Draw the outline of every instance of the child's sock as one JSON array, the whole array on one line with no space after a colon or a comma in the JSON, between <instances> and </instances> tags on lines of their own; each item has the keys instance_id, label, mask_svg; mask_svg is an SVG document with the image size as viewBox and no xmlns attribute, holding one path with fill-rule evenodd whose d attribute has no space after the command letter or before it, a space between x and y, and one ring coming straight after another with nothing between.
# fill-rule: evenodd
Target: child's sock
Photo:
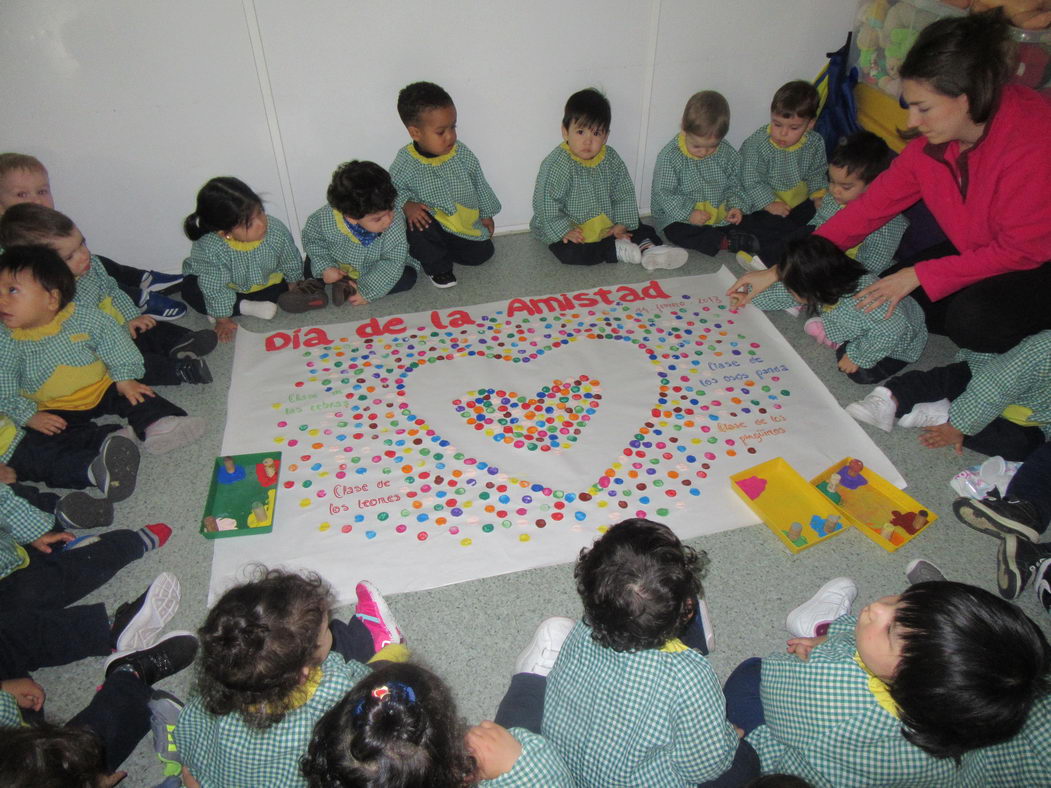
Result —
<instances>
[{"instance_id":1,"label":"child's sock","mask_svg":"<svg viewBox=\"0 0 1051 788\"><path fill-rule=\"evenodd\" d=\"M172 529L167 525L163 523L155 523L140 528L136 532L144 542L146 552L153 550L163 546L168 540L172 533Z\"/></svg>"},{"instance_id":2,"label":"child's sock","mask_svg":"<svg viewBox=\"0 0 1051 788\"><path fill-rule=\"evenodd\" d=\"M276 315L277 309L277 303L269 301L258 301L244 300L239 304L240 314L255 317L266 320L272 319Z\"/></svg>"}]
</instances>

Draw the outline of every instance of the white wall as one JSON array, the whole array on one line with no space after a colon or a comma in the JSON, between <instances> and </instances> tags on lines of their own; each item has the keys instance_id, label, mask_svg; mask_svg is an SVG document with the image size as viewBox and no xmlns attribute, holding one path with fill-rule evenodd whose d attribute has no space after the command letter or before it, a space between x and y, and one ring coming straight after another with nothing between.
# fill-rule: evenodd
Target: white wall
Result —
<instances>
[{"instance_id":1,"label":"white wall","mask_svg":"<svg viewBox=\"0 0 1051 788\"><path fill-rule=\"evenodd\" d=\"M591 84L605 91L613 105L612 143L633 172L643 211L647 206L654 156L676 130L684 101L695 90L716 89L727 95L734 115L728 139L736 145L767 118L770 95L785 80L815 77L827 52L840 46L853 19L854 4L845 0L739 0L729 3L712 0L462 0L440 5L417 0L373 4L355 0L195 0L4 0L0 7L0 99L5 121L1 149L35 154L48 166L58 208L76 220L94 249L131 264L176 271L189 246L180 229L201 184L213 175L236 174L267 198L269 211L297 228L321 203L334 166L351 158L373 159L386 167L407 137L394 108L399 88L421 78L443 84L457 103L460 136L477 154L504 207L497 229L519 229L528 224L533 181L538 163L557 142L562 106L570 92Z\"/></svg>"}]
</instances>

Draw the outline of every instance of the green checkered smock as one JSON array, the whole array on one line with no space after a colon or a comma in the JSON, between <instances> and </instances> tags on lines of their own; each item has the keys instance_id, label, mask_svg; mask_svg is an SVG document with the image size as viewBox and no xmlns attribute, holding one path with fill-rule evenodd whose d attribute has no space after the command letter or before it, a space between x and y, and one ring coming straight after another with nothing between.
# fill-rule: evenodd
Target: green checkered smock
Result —
<instances>
[{"instance_id":1,"label":"green checkered smock","mask_svg":"<svg viewBox=\"0 0 1051 788\"><path fill-rule=\"evenodd\" d=\"M267 215L268 226L266 234L259 245L249 251L238 250L215 232L209 232L193 243L189 257L183 263L183 274L196 276L210 316L217 318L231 318L238 291L242 293L260 289L280 281L279 276L290 283L299 282L303 277L303 260L292 236L285 224L275 217Z\"/></svg>"},{"instance_id":2,"label":"green checkered smock","mask_svg":"<svg viewBox=\"0 0 1051 788\"><path fill-rule=\"evenodd\" d=\"M22 426L38 411L38 405L64 397L74 397L89 386L100 385L107 372L112 381L139 379L144 375L144 362L129 333L111 317L96 309L72 303L59 312L51 323L44 327L0 332L0 358L4 359L0 374L0 412L6 412L17 425ZM75 401L68 406L77 410ZM97 370L97 361L104 365Z\"/></svg>"},{"instance_id":3,"label":"green checkered smock","mask_svg":"<svg viewBox=\"0 0 1051 788\"><path fill-rule=\"evenodd\" d=\"M13 421L7 414L0 412L0 462L6 463L14 452L24 435L24 431L17 425Z\"/></svg>"},{"instance_id":4,"label":"green checkered smock","mask_svg":"<svg viewBox=\"0 0 1051 788\"><path fill-rule=\"evenodd\" d=\"M761 697L765 722L746 736L760 757L762 772L782 772L800 776L818 788L944 788L953 785L956 770L952 760L936 759L907 741L901 734L900 720L883 708L869 689L869 674L855 661L856 645L854 634L855 616L837 618L830 626L827 641L813 649L807 661L783 652L762 659Z\"/></svg>"},{"instance_id":5,"label":"green checkered smock","mask_svg":"<svg viewBox=\"0 0 1051 788\"><path fill-rule=\"evenodd\" d=\"M903 298L889 318L885 316L890 306L886 304L869 313L861 309L853 296L845 296L832 306L824 308L820 313L827 337L832 342L847 343L845 351L848 358L864 369L871 368L884 358L889 357L912 363L919 359L926 345L928 334L922 309L911 297ZM755 297L752 303L766 312L798 305L781 282L777 282ZM863 275L858 280L856 292L879 280L873 275Z\"/></svg>"},{"instance_id":6,"label":"green checkered smock","mask_svg":"<svg viewBox=\"0 0 1051 788\"><path fill-rule=\"evenodd\" d=\"M1015 737L1004 743L972 751L964 755L959 773L958 785L968 788L1019 787L1032 788L1051 785L1051 696L1045 695L1034 705L1024 727Z\"/></svg>"},{"instance_id":7,"label":"green checkered smock","mask_svg":"<svg viewBox=\"0 0 1051 788\"><path fill-rule=\"evenodd\" d=\"M50 531L55 526L54 517L32 506L29 502L15 494L7 484L0 484L0 579L4 578L27 565L29 560L26 551L22 546L32 542ZM4 725L4 714L0 707L0 726ZM0 678L18 678L14 675ZM4 693L0 693L1 699Z\"/></svg>"},{"instance_id":8,"label":"green checkered smock","mask_svg":"<svg viewBox=\"0 0 1051 788\"><path fill-rule=\"evenodd\" d=\"M360 293L367 301L372 302L388 294L401 277L406 265L420 271L419 263L409 255L404 216L400 208L396 208L391 226L368 246L363 245L346 226L343 216L326 205L310 215L302 231L303 247L311 262L312 275L319 278L327 268L338 268L355 280Z\"/></svg>"},{"instance_id":9,"label":"green checkered smock","mask_svg":"<svg viewBox=\"0 0 1051 788\"><path fill-rule=\"evenodd\" d=\"M610 225L621 224L630 230L636 229L640 222L634 188L625 164L613 148L607 145L590 162L583 162L571 153L567 145L563 143L555 148L543 161L538 172L533 198L533 215L530 226L534 236L547 245L560 241L569 231L601 216L607 217Z\"/></svg>"},{"instance_id":10,"label":"green checkered smock","mask_svg":"<svg viewBox=\"0 0 1051 788\"><path fill-rule=\"evenodd\" d=\"M847 255L855 259L865 267L870 273L879 275L893 264L894 255L909 224L908 220L903 215L899 214L881 227L869 234L861 244L846 251ZM844 207L829 192L824 197L820 208L808 224L818 228Z\"/></svg>"},{"instance_id":11,"label":"green checkered smock","mask_svg":"<svg viewBox=\"0 0 1051 788\"><path fill-rule=\"evenodd\" d=\"M741 146L741 179L745 197L749 205L746 212L754 212L777 200L785 201L792 209L807 199L822 195L827 188L827 164L824 142L820 134L812 130L806 133L797 144L789 148L779 148L772 143L769 136L769 125L764 125L754 132Z\"/></svg>"},{"instance_id":12,"label":"green checkered smock","mask_svg":"<svg viewBox=\"0 0 1051 788\"><path fill-rule=\"evenodd\" d=\"M734 208L743 210L748 208L740 186L740 155L730 144L723 140L712 154L703 158L695 158L685 151L683 136L681 132L665 145L658 155L654 169L651 193L651 208L654 222L660 230L673 223L688 223L690 214L695 209L707 211L711 216L707 224L715 226L726 225L725 213Z\"/></svg>"},{"instance_id":13,"label":"green checkered smock","mask_svg":"<svg viewBox=\"0 0 1051 788\"><path fill-rule=\"evenodd\" d=\"M299 770L299 760L306 752L314 726L323 714L339 702L355 684L369 674L369 667L354 661L347 662L337 652L331 652L322 664L322 679L313 695L305 704L290 712L278 723L265 730L248 728L237 713L214 716L203 709L199 696L191 698L182 712L174 731L174 740L184 765L203 788L285 788L307 785Z\"/></svg>"},{"instance_id":14,"label":"green checkered smock","mask_svg":"<svg viewBox=\"0 0 1051 788\"><path fill-rule=\"evenodd\" d=\"M627 785L651 788L692 785L715 778L730 767L739 742L735 731L726 718L725 700L717 678L706 657L675 640L662 648L634 652L617 652L597 644L591 637L591 628L579 621L565 642L547 682L542 733L556 749L579 785Z\"/></svg>"},{"instance_id":15,"label":"green checkered smock","mask_svg":"<svg viewBox=\"0 0 1051 788\"><path fill-rule=\"evenodd\" d=\"M964 350L958 353L957 359L967 361L973 375L964 393L951 402L948 421L966 435L974 435L1003 413L1010 404L1032 411L1027 420L1027 426L1038 426L1051 440L1051 330L1046 330L1021 340L1015 347L1003 354L982 354Z\"/></svg>"},{"instance_id":16,"label":"green checkered smock","mask_svg":"<svg viewBox=\"0 0 1051 788\"><path fill-rule=\"evenodd\" d=\"M399 204L409 201L423 203L431 209L444 229L464 239L483 241L490 237L489 231L478 220L495 216L501 209L501 205L483 173L478 159L466 145L458 141L450 153L436 157L425 157L417 152L412 143L398 151L390 169L391 178L399 193Z\"/></svg>"},{"instance_id":17,"label":"green checkered smock","mask_svg":"<svg viewBox=\"0 0 1051 788\"><path fill-rule=\"evenodd\" d=\"M564 763L553 746L543 737L521 728L510 728L509 732L522 746L522 753L510 771L495 779L482 781L478 785L487 788L572 788L576 785Z\"/></svg>"},{"instance_id":18,"label":"green checkered smock","mask_svg":"<svg viewBox=\"0 0 1051 788\"><path fill-rule=\"evenodd\" d=\"M97 255L91 255L89 269L76 282L76 291L74 302L99 309L110 315L121 325L140 316L141 311L119 287L117 283L107 272Z\"/></svg>"},{"instance_id":19,"label":"green checkered smock","mask_svg":"<svg viewBox=\"0 0 1051 788\"><path fill-rule=\"evenodd\" d=\"M0 729L7 728L15 728L23 726L23 719L16 698L8 692L0 691Z\"/></svg>"}]
</instances>

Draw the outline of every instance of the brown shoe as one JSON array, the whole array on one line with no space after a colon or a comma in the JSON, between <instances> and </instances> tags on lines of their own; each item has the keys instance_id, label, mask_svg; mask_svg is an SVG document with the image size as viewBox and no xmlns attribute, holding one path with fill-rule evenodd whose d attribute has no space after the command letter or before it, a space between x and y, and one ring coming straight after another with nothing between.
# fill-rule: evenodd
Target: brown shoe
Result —
<instances>
[{"instance_id":1,"label":"brown shoe","mask_svg":"<svg viewBox=\"0 0 1051 788\"><path fill-rule=\"evenodd\" d=\"M334 306L341 306L351 297L357 293L357 287L352 279L345 277L332 284L332 290L331 301Z\"/></svg>"},{"instance_id":2,"label":"brown shoe","mask_svg":"<svg viewBox=\"0 0 1051 788\"><path fill-rule=\"evenodd\" d=\"M311 278L291 284L288 291L278 296L277 303L284 311L292 313L300 313L311 310L322 308L327 305L328 299L324 291L324 284L320 280Z\"/></svg>"}]
</instances>

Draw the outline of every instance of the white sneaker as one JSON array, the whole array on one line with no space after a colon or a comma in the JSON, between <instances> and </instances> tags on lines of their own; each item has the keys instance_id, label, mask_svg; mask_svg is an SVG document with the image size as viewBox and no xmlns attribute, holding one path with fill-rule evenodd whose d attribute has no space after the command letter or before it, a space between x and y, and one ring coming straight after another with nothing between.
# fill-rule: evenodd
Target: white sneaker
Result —
<instances>
[{"instance_id":1,"label":"white sneaker","mask_svg":"<svg viewBox=\"0 0 1051 788\"><path fill-rule=\"evenodd\" d=\"M659 246L655 245L646 249L641 256L641 263L644 269L651 271L659 269L673 270L682 267L688 260L688 251L679 247L665 245Z\"/></svg>"},{"instance_id":2,"label":"white sneaker","mask_svg":"<svg viewBox=\"0 0 1051 788\"><path fill-rule=\"evenodd\" d=\"M563 644L576 623L567 617L552 617L540 622L529 645L520 654L515 665L515 673L531 673L542 676L547 676L553 667Z\"/></svg>"},{"instance_id":3,"label":"white sneaker","mask_svg":"<svg viewBox=\"0 0 1051 788\"><path fill-rule=\"evenodd\" d=\"M798 304L794 306L788 307L782 310L794 318L798 318L802 311L802 305Z\"/></svg>"},{"instance_id":4,"label":"white sneaker","mask_svg":"<svg viewBox=\"0 0 1051 788\"><path fill-rule=\"evenodd\" d=\"M131 616L124 624L115 642L117 652L142 650L154 645L160 632L178 610L181 596L180 583L176 576L168 572L163 572L154 579L143 595L134 601L118 607L114 614L115 620L121 617Z\"/></svg>"},{"instance_id":5,"label":"white sneaker","mask_svg":"<svg viewBox=\"0 0 1051 788\"><path fill-rule=\"evenodd\" d=\"M767 270L767 266L758 255L752 255L743 251L738 251L735 256L736 260L741 267L750 271L763 271Z\"/></svg>"},{"instance_id":6,"label":"white sneaker","mask_svg":"<svg viewBox=\"0 0 1051 788\"><path fill-rule=\"evenodd\" d=\"M935 402L917 403L910 412L902 416L898 421L899 426L909 428L919 428L943 424L948 421L950 399L943 399Z\"/></svg>"},{"instance_id":7,"label":"white sneaker","mask_svg":"<svg viewBox=\"0 0 1051 788\"><path fill-rule=\"evenodd\" d=\"M895 423L895 417L896 405L889 389L883 386L876 386L863 400L849 404L845 409L848 414L858 421L874 426L886 432L891 432Z\"/></svg>"},{"instance_id":8,"label":"white sneaker","mask_svg":"<svg viewBox=\"0 0 1051 788\"><path fill-rule=\"evenodd\" d=\"M837 618L849 614L858 590L855 584L850 578L840 577L831 580L824 584L812 598L790 612L787 617L786 626L789 632L795 637L817 637L827 634L828 625Z\"/></svg>"},{"instance_id":9,"label":"white sneaker","mask_svg":"<svg viewBox=\"0 0 1051 788\"><path fill-rule=\"evenodd\" d=\"M266 301L262 301L242 300L239 306L240 314L255 317L265 320L271 320L276 314L278 308L276 302Z\"/></svg>"},{"instance_id":10,"label":"white sneaker","mask_svg":"<svg viewBox=\"0 0 1051 788\"><path fill-rule=\"evenodd\" d=\"M187 416L165 416L149 425L146 429L142 448L148 453L156 455L163 454L191 443L203 435L205 427L205 420L199 417Z\"/></svg>"},{"instance_id":11,"label":"white sneaker","mask_svg":"<svg viewBox=\"0 0 1051 788\"><path fill-rule=\"evenodd\" d=\"M616 254L618 262L626 262L639 265L642 261L642 253L638 245L627 239L616 239L615 244Z\"/></svg>"},{"instance_id":12,"label":"white sneaker","mask_svg":"<svg viewBox=\"0 0 1051 788\"><path fill-rule=\"evenodd\" d=\"M933 562L920 558L912 560L907 566L905 572L906 577L910 585L913 585L924 582L939 582L947 580L944 574Z\"/></svg>"}]
</instances>

